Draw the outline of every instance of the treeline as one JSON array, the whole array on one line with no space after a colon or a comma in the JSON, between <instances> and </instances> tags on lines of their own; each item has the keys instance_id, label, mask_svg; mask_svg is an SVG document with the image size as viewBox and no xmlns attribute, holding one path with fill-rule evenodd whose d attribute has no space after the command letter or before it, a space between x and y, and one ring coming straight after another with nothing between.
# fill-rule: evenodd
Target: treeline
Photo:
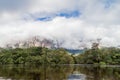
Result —
<instances>
[{"instance_id":1,"label":"treeline","mask_svg":"<svg viewBox=\"0 0 120 80\"><path fill-rule=\"evenodd\" d=\"M106 64L110 65L108 64L116 65L120 65L120 49L118 48L100 48L102 49L97 48L95 49L91 49L87 50L82 54L80 54L77 56L75 58L77 64L96 64L105 65L103 64L107 65Z\"/></svg>"},{"instance_id":2,"label":"treeline","mask_svg":"<svg viewBox=\"0 0 120 80\"><path fill-rule=\"evenodd\" d=\"M72 55L68 54L68 52L66 50L62 49L51 49L39 47L30 47L32 48L28 48L20 49L22 48L10 49L2 49L0 52L0 64L107 64L120 65L120 49L118 48L104 48L98 49L100 48L94 48L86 50L82 53L78 55Z\"/></svg>"},{"instance_id":3,"label":"treeline","mask_svg":"<svg viewBox=\"0 0 120 80\"><path fill-rule=\"evenodd\" d=\"M32 48L20 49L22 48L10 49L5 49L1 50L0 55L0 63L3 64L70 64L74 63L74 61L71 55L70 55L63 49L56 49L54 50L46 48L38 47L30 47Z\"/></svg>"}]
</instances>

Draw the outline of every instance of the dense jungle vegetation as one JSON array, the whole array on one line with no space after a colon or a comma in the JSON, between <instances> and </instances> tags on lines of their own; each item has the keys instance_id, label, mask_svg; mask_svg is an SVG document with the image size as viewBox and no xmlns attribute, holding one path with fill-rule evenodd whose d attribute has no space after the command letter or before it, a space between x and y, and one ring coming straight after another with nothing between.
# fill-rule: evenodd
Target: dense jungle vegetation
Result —
<instances>
[{"instance_id":1,"label":"dense jungle vegetation","mask_svg":"<svg viewBox=\"0 0 120 80\"><path fill-rule=\"evenodd\" d=\"M0 54L0 64L107 64L120 65L120 49L118 48L104 48L98 49L100 48L92 49L88 49L86 50L82 53L78 55L72 55L68 53L68 52L63 49L50 49L39 47L30 47L32 48L27 48L23 49L19 48L13 49L1 49Z\"/></svg>"},{"instance_id":2,"label":"dense jungle vegetation","mask_svg":"<svg viewBox=\"0 0 120 80\"><path fill-rule=\"evenodd\" d=\"M31 63L38 64L70 64L74 63L73 58L63 49L58 49L54 50L40 47L30 47L32 48L20 49L22 48L10 49L9 50L3 49L0 53L0 63L3 64L30 64L28 63L33 64Z\"/></svg>"},{"instance_id":3,"label":"dense jungle vegetation","mask_svg":"<svg viewBox=\"0 0 120 80\"><path fill-rule=\"evenodd\" d=\"M108 64L115 65L120 65L120 49L118 48L103 48L99 49L92 49L86 50L83 54L79 54L79 55L75 57L77 65L78 64L101 64L102 65L106 64L110 65Z\"/></svg>"}]
</instances>

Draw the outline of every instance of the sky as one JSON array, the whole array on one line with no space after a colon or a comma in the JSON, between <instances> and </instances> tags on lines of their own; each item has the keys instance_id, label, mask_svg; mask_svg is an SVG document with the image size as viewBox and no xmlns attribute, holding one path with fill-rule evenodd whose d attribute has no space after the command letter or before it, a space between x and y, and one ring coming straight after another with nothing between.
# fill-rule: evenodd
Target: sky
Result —
<instances>
[{"instance_id":1,"label":"sky","mask_svg":"<svg viewBox=\"0 0 120 80\"><path fill-rule=\"evenodd\" d=\"M10 42L18 41L21 40L26 39L30 37L38 35L47 38L53 39L57 39L63 41L64 41L63 47L68 48L78 48L80 44L82 45L83 44L89 45L91 40L101 39L101 45L104 46L111 46L115 47L120 45L120 18L120 0L0 0L0 46L3 46ZM84 42L81 44L80 41Z\"/></svg>"}]
</instances>

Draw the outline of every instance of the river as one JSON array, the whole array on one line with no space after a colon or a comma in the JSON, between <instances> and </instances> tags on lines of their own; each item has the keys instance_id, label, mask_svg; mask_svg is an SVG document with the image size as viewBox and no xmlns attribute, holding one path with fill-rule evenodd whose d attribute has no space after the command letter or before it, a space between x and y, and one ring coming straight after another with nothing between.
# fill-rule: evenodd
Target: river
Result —
<instances>
[{"instance_id":1,"label":"river","mask_svg":"<svg viewBox=\"0 0 120 80\"><path fill-rule=\"evenodd\" d=\"M44 66L40 65L0 65L0 80L120 80L120 68L119 66L115 66L99 67L91 65L51 65L53 66L47 65L42 65Z\"/></svg>"}]
</instances>

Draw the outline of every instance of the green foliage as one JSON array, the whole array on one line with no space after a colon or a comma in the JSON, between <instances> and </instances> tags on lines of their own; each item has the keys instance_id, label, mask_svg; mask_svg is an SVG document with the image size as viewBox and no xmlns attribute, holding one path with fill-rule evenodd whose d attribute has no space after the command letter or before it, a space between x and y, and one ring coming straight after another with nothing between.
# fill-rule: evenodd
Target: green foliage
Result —
<instances>
[{"instance_id":1,"label":"green foliage","mask_svg":"<svg viewBox=\"0 0 120 80\"><path fill-rule=\"evenodd\" d=\"M78 64L98 64L102 65L107 64L113 64L113 65L115 64L120 65L120 49L116 48L104 48L100 49L96 48L97 49L91 49L87 50L83 53L75 56L76 55L71 55L67 53L64 49L53 49L55 50L51 49L38 47L30 47L32 48L28 48L20 49L21 48L12 49L6 50L8 49L2 49L0 52L0 64L75 64L73 63Z\"/></svg>"},{"instance_id":2,"label":"green foliage","mask_svg":"<svg viewBox=\"0 0 120 80\"><path fill-rule=\"evenodd\" d=\"M30 47L32 48L20 49L21 48L11 49L7 50L5 49L0 52L0 63L3 64L32 64L30 63L35 64L70 64L74 63L73 59L74 58L70 56L72 55L70 55L63 49L56 49L54 50L45 48L37 47Z\"/></svg>"},{"instance_id":3,"label":"green foliage","mask_svg":"<svg viewBox=\"0 0 120 80\"><path fill-rule=\"evenodd\" d=\"M104 48L100 49L91 49L84 51L86 52L75 57L76 60L79 65L81 63L84 64L82 63L87 64L104 64L102 63L107 64L115 64L119 65L120 63L120 49L116 48Z\"/></svg>"}]
</instances>

